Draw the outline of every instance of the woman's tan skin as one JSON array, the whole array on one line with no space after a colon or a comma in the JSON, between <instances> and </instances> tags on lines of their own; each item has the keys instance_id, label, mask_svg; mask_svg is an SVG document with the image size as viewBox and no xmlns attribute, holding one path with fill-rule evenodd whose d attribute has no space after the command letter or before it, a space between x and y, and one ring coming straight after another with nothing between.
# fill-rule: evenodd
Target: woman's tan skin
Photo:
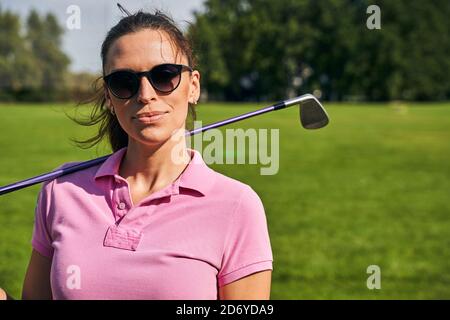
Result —
<instances>
[{"instance_id":1,"label":"woman's tan skin","mask_svg":"<svg viewBox=\"0 0 450 320\"><path fill-rule=\"evenodd\" d=\"M169 94L161 94L152 87L147 78L141 78L140 88L138 93L132 98L125 100L117 99L105 88L106 105L109 109L113 110L120 124L129 137L128 148L118 173L128 181L134 206L150 194L162 189L177 179L186 167L189 160L189 156L184 141L171 139L172 134L177 130L184 130L188 109L188 103L196 103L200 95L200 73L196 71L183 71L179 88ZM125 35L116 40L109 50L105 67L105 75L110 74L113 70L126 69L131 69L137 72L151 70L154 66L164 63L178 63L187 65L187 57L177 53L176 47L165 32L148 29L144 29L137 32ZM219 288L218 298L222 300L251 299L270 299L271 271L267 270L253 274ZM52 261L33 250L24 283L22 299L52 299L49 274ZM150 124L141 124L134 118L139 112L162 111L167 113L160 121ZM176 143L184 147L181 154L186 158L184 163L174 163L171 159L171 152Z\"/></svg>"},{"instance_id":2,"label":"woman's tan skin","mask_svg":"<svg viewBox=\"0 0 450 320\"><path fill-rule=\"evenodd\" d=\"M51 259L42 255L33 249L31 257L24 281L22 293L22 300L52 300L52 294L50 282Z\"/></svg>"}]
</instances>

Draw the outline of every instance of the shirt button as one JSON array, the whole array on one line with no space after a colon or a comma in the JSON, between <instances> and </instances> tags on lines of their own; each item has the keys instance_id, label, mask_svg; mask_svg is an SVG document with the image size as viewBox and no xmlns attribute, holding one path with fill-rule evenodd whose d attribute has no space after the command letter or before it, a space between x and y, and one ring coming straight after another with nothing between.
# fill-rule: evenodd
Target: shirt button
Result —
<instances>
[{"instance_id":1,"label":"shirt button","mask_svg":"<svg viewBox=\"0 0 450 320\"><path fill-rule=\"evenodd\" d=\"M118 207L120 210L124 210L126 208L126 204L122 202L120 202L118 206Z\"/></svg>"}]
</instances>

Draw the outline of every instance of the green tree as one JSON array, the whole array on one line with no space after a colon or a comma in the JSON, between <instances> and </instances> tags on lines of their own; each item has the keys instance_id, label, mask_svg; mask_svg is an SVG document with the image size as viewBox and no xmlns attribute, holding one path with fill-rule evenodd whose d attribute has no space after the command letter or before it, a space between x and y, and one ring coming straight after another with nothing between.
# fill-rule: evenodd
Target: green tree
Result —
<instances>
[{"instance_id":1,"label":"green tree","mask_svg":"<svg viewBox=\"0 0 450 320\"><path fill-rule=\"evenodd\" d=\"M41 18L35 10L32 10L27 19L27 40L37 61L37 65L35 67L40 69L42 73L42 77L41 88L53 96L59 91L63 90L64 81L70 61L66 54L61 49L61 38L63 34L63 29L59 26L55 17L51 14L47 14L45 17Z\"/></svg>"},{"instance_id":2,"label":"green tree","mask_svg":"<svg viewBox=\"0 0 450 320\"><path fill-rule=\"evenodd\" d=\"M40 86L41 72L35 68L36 63L31 51L21 33L21 27L20 18L16 15L8 11L3 11L0 7L0 84L1 96L13 98L14 92L28 88L35 88Z\"/></svg>"},{"instance_id":3,"label":"green tree","mask_svg":"<svg viewBox=\"0 0 450 320\"><path fill-rule=\"evenodd\" d=\"M323 98L334 100L352 99L383 100L395 99L420 100L449 99L450 95L450 82L447 78L450 71L450 60L447 55L450 50L449 31L450 2L443 0L428 1L386 0L373 1L365 0L323 0L319 1L297 0L231 0L206 0L204 12L196 13L196 21L189 31L195 46L199 49L200 69L203 73L203 83L211 97L222 97L228 100L242 100L277 99L320 89ZM377 4L381 10L381 30L369 30L366 26L368 5Z\"/></svg>"},{"instance_id":4,"label":"green tree","mask_svg":"<svg viewBox=\"0 0 450 320\"><path fill-rule=\"evenodd\" d=\"M25 28L22 28L19 16L9 11L5 11L0 8L0 99L50 100L58 97L58 92L65 89L62 86L66 77L69 60L60 48L63 31L52 14L48 14L42 19L34 9L27 18Z\"/></svg>"}]
</instances>

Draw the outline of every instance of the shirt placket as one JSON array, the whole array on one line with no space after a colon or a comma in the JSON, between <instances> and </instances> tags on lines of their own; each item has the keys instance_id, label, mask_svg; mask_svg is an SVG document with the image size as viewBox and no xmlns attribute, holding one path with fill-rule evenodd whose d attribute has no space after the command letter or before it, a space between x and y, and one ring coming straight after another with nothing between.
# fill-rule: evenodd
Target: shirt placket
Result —
<instances>
[{"instance_id":1,"label":"shirt placket","mask_svg":"<svg viewBox=\"0 0 450 320\"><path fill-rule=\"evenodd\" d=\"M156 205L149 205L153 202L159 199L177 194L179 193L178 183L174 184L167 188L158 192L146 199L141 205L146 205L145 211L139 211L139 207L132 208L128 183L120 178L116 178L115 183L112 200L114 216L115 216L115 224L108 227L104 241L104 246L135 251L137 248L143 236L142 231L150 222L150 220L156 208Z\"/></svg>"}]
</instances>

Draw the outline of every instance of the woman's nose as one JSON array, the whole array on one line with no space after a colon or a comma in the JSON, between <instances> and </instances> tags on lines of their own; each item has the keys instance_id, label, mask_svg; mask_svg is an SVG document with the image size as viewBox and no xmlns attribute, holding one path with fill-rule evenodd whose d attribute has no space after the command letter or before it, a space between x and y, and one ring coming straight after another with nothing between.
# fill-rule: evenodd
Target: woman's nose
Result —
<instances>
[{"instance_id":1,"label":"woman's nose","mask_svg":"<svg viewBox=\"0 0 450 320\"><path fill-rule=\"evenodd\" d=\"M156 100L157 94L155 90L147 77L143 76L140 80L140 85L138 93L138 98L139 102L146 104L152 100Z\"/></svg>"}]
</instances>

